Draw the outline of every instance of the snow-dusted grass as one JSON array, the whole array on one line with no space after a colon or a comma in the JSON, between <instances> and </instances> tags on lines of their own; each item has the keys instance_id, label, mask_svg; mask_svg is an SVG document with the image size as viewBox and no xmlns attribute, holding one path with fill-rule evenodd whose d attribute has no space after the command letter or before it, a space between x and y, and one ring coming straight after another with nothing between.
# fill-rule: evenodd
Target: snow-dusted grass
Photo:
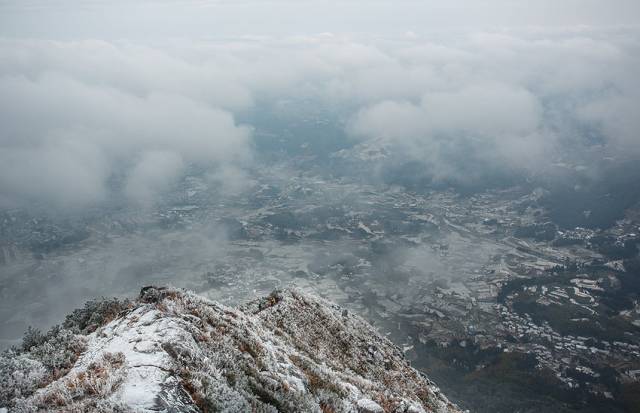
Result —
<instances>
[{"instance_id":1,"label":"snow-dusted grass","mask_svg":"<svg viewBox=\"0 0 640 413\"><path fill-rule=\"evenodd\" d=\"M124 355L120 353L103 353L98 361L92 363L85 369L79 371L75 370L66 375L62 378L37 391L30 398L17 400L14 411L23 412L28 412L48 410L71 411L116 411L125 406L116 402L111 402L107 399L122 382L126 373L123 368L124 364Z\"/></svg>"},{"instance_id":2,"label":"snow-dusted grass","mask_svg":"<svg viewBox=\"0 0 640 413\"><path fill-rule=\"evenodd\" d=\"M149 287L142 290L138 300L125 306L114 304L87 307L75 313L75 321L59 337L81 337L83 349L71 367L49 384L46 378L54 363L47 366L30 358L37 345L5 367L17 381L31 376L37 384L15 393L4 395L2 401L19 410L41 409L51 406L60 411L117 411L121 410L154 411L173 408L178 411L267 412L443 412L458 411L440 393L434 385L409 366L399 349L380 335L365 321L320 298L295 290L280 291L237 308L227 307L182 290ZM103 312L104 316L92 316L91 307ZM92 332L85 337L72 332Z\"/></svg>"}]
</instances>

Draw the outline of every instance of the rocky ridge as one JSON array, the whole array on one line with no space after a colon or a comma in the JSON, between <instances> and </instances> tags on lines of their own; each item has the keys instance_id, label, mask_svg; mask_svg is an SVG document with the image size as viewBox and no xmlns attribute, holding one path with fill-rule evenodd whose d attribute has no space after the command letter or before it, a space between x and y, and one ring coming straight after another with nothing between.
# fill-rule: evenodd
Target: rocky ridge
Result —
<instances>
[{"instance_id":1,"label":"rocky ridge","mask_svg":"<svg viewBox=\"0 0 640 413\"><path fill-rule=\"evenodd\" d=\"M235 308L224 306L186 291L170 288L144 287L136 300L109 303L78 311L68 317L63 326L43 335L26 338L22 349L13 349L0 356L0 406L7 406L12 411L67 411L264 412L438 412L460 412L429 379L410 366L399 349L361 318L323 299L295 289L274 292L268 296Z\"/></svg>"}]
</instances>

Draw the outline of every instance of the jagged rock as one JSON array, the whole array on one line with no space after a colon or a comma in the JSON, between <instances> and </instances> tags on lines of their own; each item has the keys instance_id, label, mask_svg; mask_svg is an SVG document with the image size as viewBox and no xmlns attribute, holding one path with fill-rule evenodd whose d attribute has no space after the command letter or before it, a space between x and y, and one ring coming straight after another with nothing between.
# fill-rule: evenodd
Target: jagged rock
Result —
<instances>
[{"instance_id":1,"label":"jagged rock","mask_svg":"<svg viewBox=\"0 0 640 413\"><path fill-rule=\"evenodd\" d=\"M401 351L360 318L323 299L295 290L278 291L237 308L226 307L188 292L169 288L144 287L136 300L115 318L84 337L85 348L68 371L37 390L9 400L0 400L16 411L52 410L57 411L88 411L245 412L407 412L459 412L429 380L408 365ZM28 351L20 357L29 357Z\"/></svg>"}]
</instances>

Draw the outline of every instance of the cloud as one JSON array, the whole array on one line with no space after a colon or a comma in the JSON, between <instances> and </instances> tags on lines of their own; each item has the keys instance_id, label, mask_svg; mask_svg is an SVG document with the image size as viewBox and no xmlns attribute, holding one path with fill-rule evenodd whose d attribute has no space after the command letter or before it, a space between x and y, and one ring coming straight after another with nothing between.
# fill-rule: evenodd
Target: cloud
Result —
<instances>
[{"instance_id":1,"label":"cloud","mask_svg":"<svg viewBox=\"0 0 640 413\"><path fill-rule=\"evenodd\" d=\"M401 65L403 72L391 78L379 77L380 84L405 83L415 71L424 73L423 81L396 90L412 90L401 96L391 94L362 104L348 123L349 133L360 141L376 141L382 139L409 161L421 162L425 171L446 180L473 180L487 170L502 168L505 175L513 173L541 174L554 162L581 163L594 153L589 149L596 143L602 156L630 157L638 155L640 126L634 113L640 101L635 73L639 68L636 53L639 44L637 30L572 28L564 30L522 29L472 33L456 38L447 38L439 45L423 38L388 39L378 47Z\"/></svg>"},{"instance_id":2,"label":"cloud","mask_svg":"<svg viewBox=\"0 0 640 413\"><path fill-rule=\"evenodd\" d=\"M168 152L155 151L146 153L141 158L130 173L125 190L128 197L142 204L148 204L152 202L155 196L168 188L171 184L175 182L184 168L184 164L180 155L176 153Z\"/></svg>"},{"instance_id":3,"label":"cloud","mask_svg":"<svg viewBox=\"0 0 640 413\"><path fill-rule=\"evenodd\" d=\"M469 156L488 162L500 162L510 167L539 167L546 150L552 143L552 135L545 136L541 128L542 108L536 97L527 90L502 84L485 84L449 92L426 93L418 103L385 101L363 109L353 118L350 127L351 133L364 139L378 137L399 147L409 160L421 160L430 169L437 169L442 178L449 179L453 173L456 179L463 178L456 173L457 165L470 162ZM473 153L468 154L469 144L473 147ZM476 174L480 171L469 171Z\"/></svg>"},{"instance_id":4,"label":"cloud","mask_svg":"<svg viewBox=\"0 0 640 413\"><path fill-rule=\"evenodd\" d=\"M352 128L354 133L366 136L376 135L393 139L420 139L439 133L463 133L475 135L512 136L530 134L537 129L540 121L541 109L536 97L526 90L501 84L477 85L456 91L428 93L416 104L406 101L386 101L375 104L360 111L354 118Z\"/></svg>"},{"instance_id":5,"label":"cloud","mask_svg":"<svg viewBox=\"0 0 640 413\"><path fill-rule=\"evenodd\" d=\"M540 122L541 108L535 96L527 90L502 84L473 85L460 91L430 93L423 97L422 106L426 112L427 118L432 123L434 130L445 131L459 130L472 134L506 136L516 136L530 134L536 130Z\"/></svg>"},{"instance_id":6,"label":"cloud","mask_svg":"<svg viewBox=\"0 0 640 413\"><path fill-rule=\"evenodd\" d=\"M94 145L71 139L53 143L47 143L36 148L14 147L10 148L2 147L0 151L0 203L9 206L20 206L20 202L37 201L46 201L58 206L67 207L87 204L103 200L105 195L105 182L108 176L108 167L107 162L100 150Z\"/></svg>"},{"instance_id":7,"label":"cloud","mask_svg":"<svg viewBox=\"0 0 640 413\"><path fill-rule=\"evenodd\" d=\"M613 153L617 155L622 154L640 156L640 119L637 114L640 95L633 96L629 94L617 93L617 94L591 102L583 106L578 109L578 116L598 129L603 135L607 137L608 141L615 150Z\"/></svg>"},{"instance_id":8,"label":"cloud","mask_svg":"<svg viewBox=\"0 0 640 413\"><path fill-rule=\"evenodd\" d=\"M394 35L340 34L222 37L209 40L162 39L154 41L54 40L0 39L0 186L3 204L39 201L47 203L87 205L109 198L113 176L145 181L143 171L166 162L173 178L192 163L208 168L213 184L226 182L227 190L235 193L252 184L245 168L253 161L251 114L278 107L283 102L295 102L332 113L359 142L383 138L399 155L446 179L475 175L474 168L504 166L506 172L539 173L554 161L577 160L597 136L604 156L629 156L640 149L636 111L640 100L637 53L640 43L636 28L538 27L492 30L448 31L427 34L416 31ZM136 188L139 184L125 181L123 188ZM164 158L149 156L163 152Z\"/></svg>"},{"instance_id":9,"label":"cloud","mask_svg":"<svg viewBox=\"0 0 640 413\"><path fill-rule=\"evenodd\" d=\"M171 55L169 48L157 48L126 42L115 43L98 40L87 40L63 42L51 41L5 40L0 42L0 54L6 57L0 64L0 69L3 74L22 75L33 78L51 73L60 73L89 85L109 87L138 96L160 93L187 96L213 106L230 110L246 108L252 104L251 93L236 80L233 68L228 67L230 62L222 62L215 59L223 60L226 56L214 55L204 55L205 60L196 63L182 57Z\"/></svg>"},{"instance_id":10,"label":"cloud","mask_svg":"<svg viewBox=\"0 0 640 413\"><path fill-rule=\"evenodd\" d=\"M130 59L127 54L111 51L114 46L99 44L67 44L4 42L3 47L5 59L0 71L0 159L0 187L5 204L15 204L34 201L67 207L73 205L81 206L99 202L108 196L107 180L114 175L128 175L127 193L138 192L141 185L150 180L150 168L168 167L158 175L171 171L176 175L182 162L209 165L235 164L238 168L251 160L250 128L236 124L232 113L221 107L224 101L228 107L246 106L247 102L238 103L237 96L226 88L215 94L218 79L209 83L206 76L199 78L192 73L202 69L168 72L152 58L147 69L149 80L144 77L136 61L145 59L139 53ZM106 49L112 56L107 58L85 58L86 54L103 55ZM148 195L163 186L153 181ZM175 66L188 66L184 63Z\"/></svg>"}]
</instances>

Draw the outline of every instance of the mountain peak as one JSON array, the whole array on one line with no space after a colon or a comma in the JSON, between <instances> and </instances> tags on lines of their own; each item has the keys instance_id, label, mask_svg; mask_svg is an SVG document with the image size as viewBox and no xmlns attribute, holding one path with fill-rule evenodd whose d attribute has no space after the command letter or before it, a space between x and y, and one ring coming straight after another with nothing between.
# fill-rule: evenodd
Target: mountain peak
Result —
<instances>
[{"instance_id":1,"label":"mountain peak","mask_svg":"<svg viewBox=\"0 0 640 413\"><path fill-rule=\"evenodd\" d=\"M235 308L225 306L184 290L160 287L144 287L136 300L124 302L117 314L110 317L88 334L62 327L55 337L60 337L65 330L74 340L44 339L27 350L12 350L1 357L8 378L3 385L13 380L13 390L0 389L1 401L19 411L50 409L65 411L166 411L170 412L245 411L274 412L278 411L355 412L459 412L430 380L410 366L399 349L361 318L323 299L296 289L278 291ZM51 371L42 358L42 347L59 345L66 347L75 342L77 358L68 363L68 368ZM30 377L39 388L19 389L24 377ZM16 360L11 371L6 371L8 353Z\"/></svg>"}]
</instances>

